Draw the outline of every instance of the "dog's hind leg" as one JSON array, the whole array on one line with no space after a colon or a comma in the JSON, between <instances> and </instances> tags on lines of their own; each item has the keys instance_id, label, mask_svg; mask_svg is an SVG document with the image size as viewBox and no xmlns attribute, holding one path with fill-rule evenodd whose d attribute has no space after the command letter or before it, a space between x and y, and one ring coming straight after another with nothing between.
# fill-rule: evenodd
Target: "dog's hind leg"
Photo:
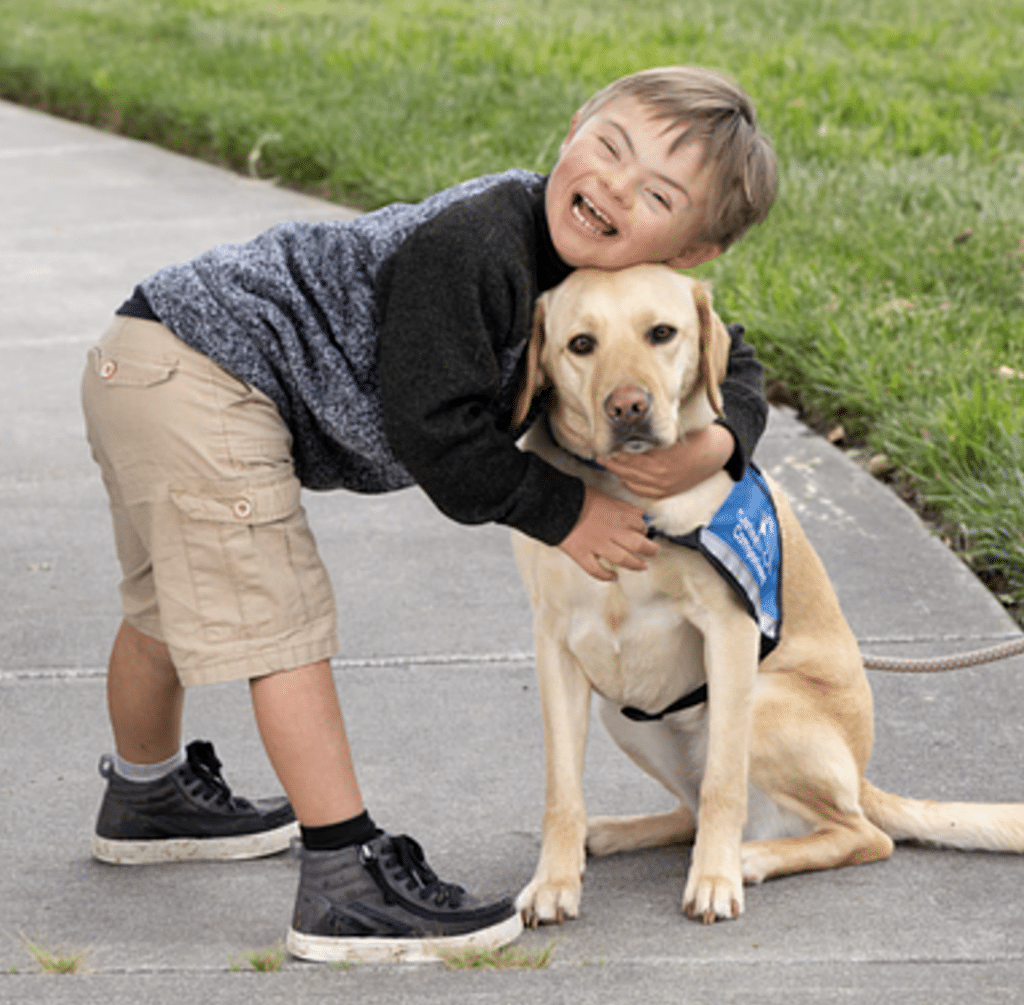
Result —
<instances>
[{"instance_id":1,"label":"dog's hind leg","mask_svg":"<svg viewBox=\"0 0 1024 1005\"><path fill-rule=\"evenodd\" d=\"M744 882L748 884L761 882L766 879L801 872L829 869L881 860L891 856L894 845L892 840L862 815L850 814L845 817L825 824L807 836L748 841L741 846L741 858Z\"/></svg>"},{"instance_id":2,"label":"dog's hind leg","mask_svg":"<svg viewBox=\"0 0 1024 1005\"><path fill-rule=\"evenodd\" d=\"M747 841L740 847L744 883L757 883L771 877L858 864L887 858L893 851L893 841L865 817L860 800L860 767L840 734L826 723L806 724L789 732L776 718L776 732L755 730L750 781L780 807L805 821L811 833L801 836L771 837Z\"/></svg>"},{"instance_id":3,"label":"dog's hind leg","mask_svg":"<svg viewBox=\"0 0 1024 1005\"><path fill-rule=\"evenodd\" d=\"M695 821L692 813L685 804L680 803L674 810L659 814L628 816L605 816L591 818L588 823L587 840L587 852L596 855L605 855L621 852L678 844L691 844L695 831Z\"/></svg>"}]
</instances>

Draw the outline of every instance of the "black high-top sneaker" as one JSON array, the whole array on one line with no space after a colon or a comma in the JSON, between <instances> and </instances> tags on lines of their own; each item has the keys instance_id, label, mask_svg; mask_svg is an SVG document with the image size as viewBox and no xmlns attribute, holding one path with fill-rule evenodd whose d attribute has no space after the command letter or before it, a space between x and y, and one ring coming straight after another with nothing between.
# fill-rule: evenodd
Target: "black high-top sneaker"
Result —
<instances>
[{"instance_id":1,"label":"black high-top sneaker","mask_svg":"<svg viewBox=\"0 0 1024 1005\"><path fill-rule=\"evenodd\" d=\"M468 894L462 887L441 881L427 864L420 845L408 836L391 836L382 833L369 842L333 851L303 851L299 886L287 948L293 956L317 961L416 962L437 957L439 949L496 948L512 942L522 931L522 920L511 897L487 904Z\"/></svg>"},{"instance_id":2,"label":"black high-top sneaker","mask_svg":"<svg viewBox=\"0 0 1024 1005\"><path fill-rule=\"evenodd\" d=\"M211 743L197 739L186 747L186 763L155 782L133 783L116 774L112 757L102 756L98 769L108 783L100 809L92 842L92 855L102 861L114 864L141 864L183 860L247 859L274 854L285 849L299 830L290 804L284 796L252 801L233 795L220 771L221 764Z\"/></svg>"}]
</instances>

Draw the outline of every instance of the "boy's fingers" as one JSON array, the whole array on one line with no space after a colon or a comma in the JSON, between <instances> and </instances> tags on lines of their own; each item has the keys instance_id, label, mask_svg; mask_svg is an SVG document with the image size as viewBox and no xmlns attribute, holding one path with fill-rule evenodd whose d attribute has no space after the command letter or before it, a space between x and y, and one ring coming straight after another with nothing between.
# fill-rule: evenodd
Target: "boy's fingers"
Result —
<instances>
[{"instance_id":1,"label":"boy's fingers","mask_svg":"<svg viewBox=\"0 0 1024 1005\"><path fill-rule=\"evenodd\" d=\"M642 539L634 550L642 555L653 556L658 553L658 546L656 542L647 537L646 528L642 535Z\"/></svg>"},{"instance_id":2,"label":"boy's fingers","mask_svg":"<svg viewBox=\"0 0 1024 1005\"><path fill-rule=\"evenodd\" d=\"M648 536L648 527L641 517L635 525L631 525L624 533L616 535L609 543L631 554L652 556L658 552L658 544Z\"/></svg>"},{"instance_id":3,"label":"boy's fingers","mask_svg":"<svg viewBox=\"0 0 1024 1005\"><path fill-rule=\"evenodd\" d=\"M659 460L647 454L631 455L615 454L601 461L606 468L621 477L644 478L655 478L663 476L665 467Z\"/></svg>"},{"instance_id":4,"label":"boy's fingers","mask_svg":"<svg viewBox=\"0 0 1024 1005\"><path fill-rule=\"evenodd\" d=\"M613 581L618 578L614 571L601 563L598 556L594 555L583 565L584 571L599 580L608 582Z\"/></svg>"},{"instance_id":5,"label":"boy's fingers","mask_svg":"<svg viewBox=\"0 0 1024 1005\"><path fill-rule=\"evenodd\" d=\"M626 541L619 542L617 552L607 556L608 560L617 566L637 571L641 571L647 568L644 557L653 557L658 551L657 544L638 532L637 536L632 534Z\"/></svg>"},{"instance_id":6,"label":"boy's fingers","mask_svg":"<svg viewBox=\"0 0 1024 1005\"><path fill-rule=\"evenodd\" d=\"M643 571L646 567L646 563L640 558L632 554L625 552L616 564L621 567L635 571Z\"/></svg>"},{"instance_id":7,"label":"boy's fingers","mask_svg":"<svg viewBox=\"0 0 1024 1005\"><path fill-rule=\"evenodd\" d=\"M655 465L650 462L641 466L636 463L637 458L647 458L648 455L614 455L601 461L609 471L620 479L627 489L639 496L647 498L658 498L663 495L666 482L666 477L660 466Z\"/></svg>"},{"instance_id":8,"label":"boy's fingers","mask_svg":"<svg viewBox=\"0 0 1024 1005\"><path fill-rule=\"evenodd\" d=\"M617 467L610 463L605 466L620 479L627 489L639 496L646 498L659 498L664 494L665 480L661 474L636 469L629 467Z\"/></svg>"},{"instance_id":9,"label":"boy's fingers","mask_svg":"<svg viewBox=\"0 0 1024 1005\"><path fill-rule=\"evenodd\" d=\"M559 547L588 574L601 581L613 581L616 577L614 570L602 564L600 555L589 547L571 539L567 539Z\"/></svg>"}]
</instances>

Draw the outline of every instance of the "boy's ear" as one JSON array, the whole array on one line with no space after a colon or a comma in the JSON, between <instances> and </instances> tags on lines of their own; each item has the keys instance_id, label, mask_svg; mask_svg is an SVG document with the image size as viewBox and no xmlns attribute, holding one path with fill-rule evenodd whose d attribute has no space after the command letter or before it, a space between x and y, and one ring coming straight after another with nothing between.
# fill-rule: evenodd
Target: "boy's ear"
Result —
<instances>
[{"instance_id":1,"label":"boy's ear","mask_svg":"<svg viewBox=\"0 0 1024 1005\"><path fill-rule=\"evenodd\" d=\"M569 130L560 147L560 155L565 151L566 147L570 144L576 133L579 123L579 110L573 116L571 121Z\"/></svg>"},{"instance_id":2,"label":"boy's ear","mask_svg":"<svg viewBox=\"0 0 1024 1005\"><path fill-rule=\"evenodd\" d=\"M518 429L527 418L534 397L549 384L548 378L540 363L540 358L545 338L544 323L546 298L543 294L537 301L534 309L532 333L526 351L526 368L523 383L514 407L512 429Z\"/></svg>"},{"instance_id":3,"label":"boy's ear","mask_svg":"<svg viewBox=\"0 0 1024 1005\"><path fill-rule=\"evenodd\" d=\"M669 260L666 264L675 269L688 269L693 268L712 260L722 254L722 249L720 245L708 242L698 245L693 248L684 250L679 256Z\"/></svg>"}]
</instances>

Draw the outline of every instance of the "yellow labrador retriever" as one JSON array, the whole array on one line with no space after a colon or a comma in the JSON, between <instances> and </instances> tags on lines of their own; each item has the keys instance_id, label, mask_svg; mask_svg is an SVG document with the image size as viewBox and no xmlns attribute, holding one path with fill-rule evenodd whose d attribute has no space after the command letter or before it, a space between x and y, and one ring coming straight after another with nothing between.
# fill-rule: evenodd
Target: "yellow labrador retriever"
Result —
<instances>
[{"instance_id":1,"label":"yellow labrador retriever","mask_svg":"<svg viewBox=\"0 0 1024 1005\"><path fill-rule=\"evenodd\" d=\"M744 910L744 885L781 875L884 859L896 840L909 839L960 848L1024 852L1024 805L947 804L906 799L877 790L862 776L873 745L872 698L858 649L824 570L783 496L771 482L754 518L745 499L733 532L740 554L713 548L731 535L715 523L735 484L724 471L681 495L661 500L638 499L593 460L616 451L667 446L722 414L718 386L727 367L729 337L702 283L661 266L641 266L616 273L581 269L538 300L520 417L536 392L550 388L549 414L530 429L523 446L601 490L643 507L654 533L665 538L644 572L618 570L617 580L605 583L588 575L561 551L515 532L514 551L534 608L536 653L546 747L546 790L540 863L517 903L528 924L577 916L587 849L595 855L693 840L692 860L682 900L683 912L706 922L736 917ZM581 787L591 692L598 694L602 721L621 749L681 801L676 810L652 816L587 819ZM766 595L761 611L743 594L742 581L770 580L767 534L776 523L783 556L776 607ZM733 583L716 569L732 567Z\"/></svg>"}]
</instances>

